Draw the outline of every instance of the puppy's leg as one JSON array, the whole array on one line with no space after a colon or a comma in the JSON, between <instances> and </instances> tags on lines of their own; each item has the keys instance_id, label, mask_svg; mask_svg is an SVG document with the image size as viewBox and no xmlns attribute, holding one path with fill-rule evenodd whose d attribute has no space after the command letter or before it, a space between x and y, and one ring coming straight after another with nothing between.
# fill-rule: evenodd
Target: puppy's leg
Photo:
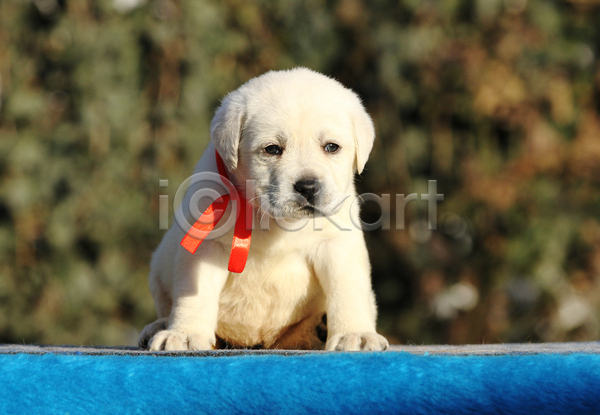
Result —
<instances>
[{"instance_id":1,"label":"puppy's leg","mask_svg":"<svg viewBox=\"0 0 600 415\"><path fill-rule=\"evenodd\" d=\"M328 333L326 345L326 350L342 350L346 351L369 350L386 350L389 345L388 341L382 336L376 333L375 327L376 319L376 307L370 279L370 267L368 255L362 234L352 234L322 243L314 257L314 265L317 276L326 295L327 309L327 325Z\"/></svg>"},{"instance_id":2,"label":"puppy's leg","mask_svg":"<svg viewBox=\"0 0 600 415\"><path fill-rule=\"evenodd\" d=\"M267 348L272 349L290 349L313 350L323 350L327 336L326 314L318 314L310 316L290 327L271 345Z\"/></svg>"},{"instance_id":3,"label":"puppy's leg","mask_svg":"<svg viewBox=\"0 0 600 415\"><path fill-rule=\"evenodd\" d=\"M173 280L173 304L169 320L168 328L155 334L151 340L149 349L153 351L166 350L206 350L214 348L216 341L215 332L217 325L219 299L222 289L229 274L227 268L228 254L222 245L214 241L205 241L199 251L193 256L182 248L177 250Z\"/></svg>"},{"instance_id":4,"label":"puppy's leg","mask_svg":"<svg viewBox=\"0 0 600 415\"><path fill-rule=\"evenodd\" d=\"M168 317L164 317L157 320L145 326L141 333L139 337L138 344L139 348L147 349L150 339L158 332L164 330L168 327Z\"/></svg>"}]
</instances>

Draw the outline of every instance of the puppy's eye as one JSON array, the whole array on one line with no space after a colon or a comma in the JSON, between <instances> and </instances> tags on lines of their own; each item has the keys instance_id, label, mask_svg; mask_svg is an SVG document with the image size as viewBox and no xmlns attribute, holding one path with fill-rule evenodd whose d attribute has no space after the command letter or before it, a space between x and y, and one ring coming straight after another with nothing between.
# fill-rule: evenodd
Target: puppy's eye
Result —
<instances>
[{"instance_id":1,"label":"puppy's eye","mask_svg":"<svg viewBox=\"0 0 600 415\"><path fill-rule=\"evenodd\" d=\"M331 153L335 153L339 151L340 147L340 146L334 143L329 143L325 145L324 150L327 152Z\"/></svg>"},{"instance_id":2,"label":"puppy's eye","mask_svg":"<svg viewBox=\"0 0 600 415\"><path fill-rule=\"evenodd\" d=\"M276 145L270 145L266 147L265 146L264 150L267 154L274 155L281 155L283 151L284 150L280 147Z\"/></svg>"}]
</instances>

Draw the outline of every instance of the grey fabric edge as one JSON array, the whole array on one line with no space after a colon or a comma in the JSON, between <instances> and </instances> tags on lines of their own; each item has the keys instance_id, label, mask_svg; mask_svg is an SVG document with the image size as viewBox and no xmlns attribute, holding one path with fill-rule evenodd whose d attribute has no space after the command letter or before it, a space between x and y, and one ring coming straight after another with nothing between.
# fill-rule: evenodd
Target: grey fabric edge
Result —
<instances>
[{"instance_id":1,"label":"grey fabric edge","mask_svg":"<svg viewBox=\"0 0 600 415\"><path fill-rule=\"evenodd\" d=\"M101 347L83 346L26 345L5 344L0 346L0 354L29 354L38 355L49 354L98 356L111 355L171 357L218 357L274 355L289 356L295 356L307 354L325 354L337 352L294 350L266 350L233 349L188 352L149 352L136 347L122 346ZM568 342L570 343L510 344L456 345L392 345L386 353L395 352L406 352L414 355L483 356L522 355L551 354L571 354L575 353L592 354L600 354L600 342Z\"/></svg>"}]
</instances>

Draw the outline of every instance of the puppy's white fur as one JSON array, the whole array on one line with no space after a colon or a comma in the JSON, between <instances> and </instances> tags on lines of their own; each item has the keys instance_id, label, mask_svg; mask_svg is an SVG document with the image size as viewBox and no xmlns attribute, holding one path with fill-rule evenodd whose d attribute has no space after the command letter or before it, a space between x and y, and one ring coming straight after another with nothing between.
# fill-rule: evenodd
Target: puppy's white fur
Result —
<instances>
[{"instance_id":1,"label":"puppy's white fur","mask_svg":"<svg viewBox=\"0 0 600 415\"><path fill-rule=\"evenodd\" d=\"M317 333L323 314L327 315L327 339L325 347L329 350L385 350L389 343L375 331L376 307L370 280L370 266L362 231L358 229L358 208L349 208L355 197L354 174L363 170L374 141L373 124L356 95L332 79L304 68L288 71L270 72L251 80L226 97L217 111L211 126L211 143L195 169L195 173L216 172L214 150L218 150L228 168L231 181L254 205L255 225L246 269L240 274L229 273L227 269L231 245L232 230L219 237L205 240L193 256L179 244L186 230L173 223L151 260L150 285L159 319L145 328L140 337L140 344L155 350L204 350L217 346L320 349L324 346ZM320 188L312 201L302 197L294 186L304 179L316 180ZM182 206L192 205L195 189L189 188ZM282 149L281 154L271 155L264 149L274 145ZM340 147L336 152L325 150L330 142Z\"/></svg>"}]
</instances>

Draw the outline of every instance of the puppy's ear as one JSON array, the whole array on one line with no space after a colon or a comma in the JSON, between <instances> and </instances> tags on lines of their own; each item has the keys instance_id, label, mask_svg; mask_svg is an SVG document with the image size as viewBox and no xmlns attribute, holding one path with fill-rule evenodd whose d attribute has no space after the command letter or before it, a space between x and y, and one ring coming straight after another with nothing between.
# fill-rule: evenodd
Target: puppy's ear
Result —
<instances>
[{"instance_id":1,"label":"puppy's ear","mask_svg":"<svg viewBox=\"0 0 600 415\"><path fill-rule=\"evenodd\" d=\"M216 112L211 123L211 139L216 149L221 156L228 170L232 172L237 169L238 155L238 149L243 127L244 111L244 106L236 90L225 97Z\"/></svg>"},{"instance_id":2,"label":"puppy's ear","mask_svg":"<svg viewBox=\"0 0 600 415\"><path fill-rule=\"evenodd\" d=\"M367 160L372 149L375 136L374 126L371 117L366 112L362 104L358 101L354 107L352 115L352 120L354 132L355 147L356 147L355 163L358 174L362 173Z\"/></svg>"}]
</instances>

